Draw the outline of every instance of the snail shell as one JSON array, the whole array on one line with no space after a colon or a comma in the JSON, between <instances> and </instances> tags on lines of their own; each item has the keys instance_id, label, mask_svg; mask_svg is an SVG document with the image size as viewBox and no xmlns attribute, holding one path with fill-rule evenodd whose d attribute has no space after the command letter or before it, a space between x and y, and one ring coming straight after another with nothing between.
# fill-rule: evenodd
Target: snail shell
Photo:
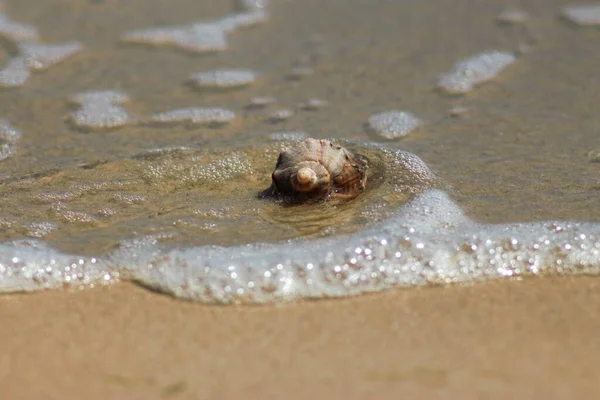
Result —
<instances>
[{"instance_id":1,"label":"snail shell","mask_svg":"<svg viewBox=\"0 0 600 400\"><path fill-rule=\"evenodd\" d=\"M281 152L278 159L275 170L272 175L272 185L269 190L271 194L290 197L296 200L323 199L330 198L347 200L355 198L364 190L366 185L368 164L365 158L327 140L307 138L302 142Z\"/></svg>"}]
</instances>

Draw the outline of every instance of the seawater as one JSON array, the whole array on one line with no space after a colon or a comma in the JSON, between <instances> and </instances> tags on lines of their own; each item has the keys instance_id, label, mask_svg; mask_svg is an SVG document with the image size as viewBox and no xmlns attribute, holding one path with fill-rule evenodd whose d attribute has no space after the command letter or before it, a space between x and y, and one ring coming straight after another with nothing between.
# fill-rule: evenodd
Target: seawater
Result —
<instances>
[{"instance_id":1,"label":"seawater","mask_svg":"<svg viewBox=\"0 0 600 400\"><path fill-rule=\"evenodd\" d=\"M305 110L305 100L316 97L331 100L307 81L327 72L319 63L321 38L311 38L308 53L299 55L277 81L268 59L259 60L266 71L198 59L192 70L165 68L165 79L175 86L149 106L141 106L151 79L131 74L131 88L121 88L115 78L112 88L86 84L87 74L95 75L91 64L63 102L75 102L74 107L54 108L40 120L54 119L48 127L53 140L44 141L27 138L36 128L26 117L28 108L7 108L2 121L1 201L0 292L89 287L127 280L182 298L212 303L260 303L307 298L341 297L399 287L469 283L491 279L546 275L597 274L600 270L600 224L593 222L555 221L488 224L471 219L452 198L454 189L442 170L436 173L414 152L430 156L435 146L420 139L447 122L426 104L434 101L438 108L464 107L474 114L486 99L476 96L469 102L435 92L436 76L431 76L430 92L414 94L421 102L398 105L379 102L363 117L363 136L340 134L330 120L320 125L303 111L335 117L335 102L323 110ZM294 207L259 199L256 194L266 187L279 150L306 136L329 137L367 156L371 164L368 190L353 202L316 204ZM287 7L279 2L243 1L231 6L228 15L214 14L214 18L162 26L132 27L117 38L122 58L138 44L151 45L135 54L163 65L178 51L215 58L235 50L236 31L258 24L269 25L274 11ZM71 49L49 44L32 24L18 22L5 13L0 20L0 33L13 45L2 76L27 98L44 89L44 74L66 67L67 74L74 70L68 63L103 49L78 37L60 39L59 43L78 43ZM524 62L503 49L481 48L469 54L456 54L438 69L438 79L449 80L468 95ZM368 122L391 109L406 109L420 115L419 129L402 135L373 136ZM253 75L240 87L226 83L206 92L189 83L189 77L204 71L237 71ZM245 107L255 98L270 98L258 110ZM288 93L303 93L315 91L294 105ZM327 85L349 91L353 84L338 84L330 76ZM301 68L313 71L288 80L289 72ZM45 61L44 71L29 76L39 59ZM368 95L336 107L371 102ZM285 119L273 117L275 108L291 111ZM339 7L367 15L357 3ZM400 149L400 137L413 152ZM146 82L137 93L134 82ZM186 57L177 66L188 65L191 59ZM38 49L33 56L22 49Z\"/></svg>"}]
</instances>

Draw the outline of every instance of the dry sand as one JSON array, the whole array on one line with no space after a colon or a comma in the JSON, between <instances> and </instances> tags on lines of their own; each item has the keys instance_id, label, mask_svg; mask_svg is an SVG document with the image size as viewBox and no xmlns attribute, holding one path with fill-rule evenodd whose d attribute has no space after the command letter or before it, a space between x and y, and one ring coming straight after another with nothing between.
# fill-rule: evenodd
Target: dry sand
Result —
<instances>
[{"instance_id":1,"label":"dry sand","mask_svg":"<svg viewBox=\"0 0 600 400\"><path fill-rule=\"evenodd\" d=\"M382 399L386 398L535 399L594 399L600 395L597 366L600 361L600 317L596 311L600 296L600 280L589 278L566 278L487 283L473 286L392 291L358 298L257 307L215 307L180 301L128 284L73 293L63 292L5 296L0 299L0 382L3 399L260 399Z\"/></svg>"}]
</instances>

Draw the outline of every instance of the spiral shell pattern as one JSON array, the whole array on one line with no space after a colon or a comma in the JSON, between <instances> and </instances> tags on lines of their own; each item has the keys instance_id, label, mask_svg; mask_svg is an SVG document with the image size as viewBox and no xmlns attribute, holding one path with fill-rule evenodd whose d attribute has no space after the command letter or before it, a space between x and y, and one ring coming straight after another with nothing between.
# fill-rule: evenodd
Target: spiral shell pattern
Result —
<instances>
[{"instance_id":1,"label":"spiral shell pattern","mask_svg":"<svg viewBox=\"0 0 600 400\"><path fill-rule=\"evenodd\" d=\"M289 197L296 200L303 200L333 198L347 200L352 199L359 195L366 187L368 163L365 158L341 146L335 144L328 140L307 138L302 142L281 152L278 159L275 170L272 175L272 181L271 192L277 195Z\"/></svg>"}]
</instances>

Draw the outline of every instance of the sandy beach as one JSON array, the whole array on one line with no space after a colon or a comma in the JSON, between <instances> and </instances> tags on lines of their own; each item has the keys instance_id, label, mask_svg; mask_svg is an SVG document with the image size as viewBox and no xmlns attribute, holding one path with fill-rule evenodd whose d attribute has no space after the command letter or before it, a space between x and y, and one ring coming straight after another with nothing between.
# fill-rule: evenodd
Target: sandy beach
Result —
<instances>
[{"instance_id":1,"label":"sandy beach","mask_svg":"<svg viewBox=\"0 0 600 400\"><path fill-rule=\"evenodd\" d=\"M73 293L61 292L4 296L0 304L0 319L4 322L0 335L0 377L5 399L156 399L323 398L338 399L409 398L434 399L458 398L469 399L596 398L599 393L596 370L600 352L598 336L600 321L594 306L600 300L598 279L591 278L563 278L490 283L461 287L397 290L356 298L254 307L216 307L180 301L128 284Z\"/></svg>"},{"instance_id":2,"label":"sandy beach","mask_svg":"<svg viewBox=\"0 0 600 400\"><path fill-rule=\"evenodd\" d=\"M168 200L132 178L129 157L152 148L193 145L207 151L262 142L269 132L307 131L314 137L384 142L386 146L415 153L430 166L454 201L474 220L489 223L559 220L600 221L598 165L586 155L599 149L597 108L600 29L576 27L559 16L567 0L537 0L513 2L530 16L525 24L499 25L495 18L505 9L506 1L448 1L272 0L269 22L231 35L228 51L209 55L119 43L122 32L218 17L233 10L228 2L180 0L124 1L47 0L36 5L7 0L3 12L18 21L35 25L46 42L83 41L86 51L45 72L36 72L22 88L0 91L1 113L23 132L17 153L0 163L0 237L3 242L29 237L25 228L44 218L56 227L42 239L61 251L98 256L115 248L123 237L161 232L157 225L174 226L172 219L157 219L166 206L179 210L178 219L197 212L199 198L192 191L168 193ZM104 287L0 295L0 398L5 399L397 399L594 399L600 397L597 369L600 357L599 279L568 276L391 290L357 297L253 306L215 306L185 301L152 291L127 281ZM174 127L162 130L138 124L104 132L81 132L64 121L77 108L65 101L77 92L119 88L132 98L126 109L135 117L191 105L227 107L236 111L240 121L218 129ZM495 48L520 54L518 60L497 78L464 96L447 96L436 90L436 79L458 61L479 52ZM237 92L196 92L183 83L190 73L224 67L248 68L260 73L257 83ZM411 110L426 122L421 129L401 140L385 142L364 127L371 114L391 109ZM29 199L54 188L60 195L75 185L122 175L132 179L131 191L143 202L105 200L114 192L89 191L52 203ZM217 234L187 226L170 229L186 233L175 245L203 245ZM265 111L248 109L249 98L274 95L278 103ZM278 124L266 121L266 112L291 107L297 115ZM111 209L88 224L66 220L65 215L92 215L108 201ZM231 201L241 194L226 186L202 205ZM323 99L329 106L308 112L298 105L310 99ZM233 227L220 231L227 243L241 240ZM296 67L311 68L311 75L298 79L288 78ZM15 54L14 46L5 45L0 60L4 64ZM458 116L449 115L456 106L468 111ZM99 164L98 170L80 166Z\"/></svg>"}]
</instances>

